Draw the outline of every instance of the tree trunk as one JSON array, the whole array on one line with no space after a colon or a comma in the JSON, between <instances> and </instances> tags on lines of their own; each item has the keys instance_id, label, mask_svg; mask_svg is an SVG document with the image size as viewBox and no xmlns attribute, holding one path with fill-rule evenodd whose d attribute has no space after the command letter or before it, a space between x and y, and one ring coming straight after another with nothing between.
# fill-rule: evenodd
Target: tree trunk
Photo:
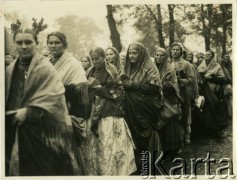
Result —
<instances>
[{"instance_id":1,"label":"tree trunk","mask_svg":"<svg viewBox=\"0 0 237 180\"><path fill-rule=\"evenodd\" d=\"M201 6L201 16L203 27L203 34L205 42L205 49L206 51L210 50L211 40L210 41L211 35L211 30L212 24L211 20L212 10L212 5L208 4L207 6L207 10L205 13L204 9L204 5L202 3ZM209 20L208 21L208 26L205 22L205 19ZM205 15L206 13L206 17Z\"/></svg>"},{"instance_id":2,"label":"tree trunk","mask_svg":"<svg viewBox=\"0 0 237 180\"><path fill-rule=\"evenodd\" d=\"M165 48L164 39L163 35L163 31L162 18L160 5L157 5L157 12L158 18L157 25L157 29L159 37L159 41L160 47Z\"/></svg>"},{"instance_id":3,"label":"tree trunk","mask_svg":"<svg viewBox=\"0 0 237 180\"><path fill-rule=\"evenodd\" d=\"M107 11L107 17L106 15L108 23L108 24L110 31L111 35L110 38L112 42L113 47L114 47L119 51L117 52L121 52L122 48L121 40L120 39L120 35L117 29L115 20L113 16L113 14L112 5L106 5Z\"/></svg>"},{"instance_id":4,"label":"tree trunk","mask_svg":"<svg viewBox=\"0 0 237 180\"><path fill-rule=\"evenodd\" d=\"M145 6L150 13L153 18L155 21L157 31L159 43L160 47L165 48L164 40L163 36L163 32L162 19L160 7L160 5L157 5L157 11L158 19L156 16L148 5L145 5Z\"/></svg>"},{"instance_id":5,"label":"tree trunk","mask_svg":"<svg viewBox=\"0 0 237 180\"><path fill-rule=\"evenodd\" d=\"M220 8L222 12L222 22L223 36L222 43L221 41L222 47L222 58L226 53L226 47L227 31L227 25L226 21L227 17L225 16L227 16L227 12L226 12L227 10L224 4L220 5Z\"/></svg>"},{"instance_id":6,"label":"tree trunk","mask_svg":"<svg viewBox=\"0 0 237 180\"><path fill-rule=\"evenodd\" d=\"M173 44L175 35L174 34L175 28L174 24L175 26L174 13L173 15L174 11L175 5L170 4L169 6L168 4L169 16L169 36L170 40L169 45L170 46Z\"/></svg>"}]
</instances>

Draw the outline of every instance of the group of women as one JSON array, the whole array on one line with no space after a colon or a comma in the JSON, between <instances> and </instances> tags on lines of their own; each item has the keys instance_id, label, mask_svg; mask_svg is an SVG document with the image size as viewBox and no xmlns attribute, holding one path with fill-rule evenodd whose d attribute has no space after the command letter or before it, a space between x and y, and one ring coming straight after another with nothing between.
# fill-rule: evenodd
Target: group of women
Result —
<instances>
[{"instance_id":1,"label":"group of women","mask_svg":"<svg viewBox=\"0 0 237 180\"><path fill-rule=\"evenodd\" d=\"M197 69L189 62L183 58L184 50L180 43L174 43L170 48L170 57L168 57L166 49L158 48L155 53L153 62L147 50L142 43L135 42L130 44L126 53L120 54L113 46L106 49L99 47L93 48L87 56L81 58L79 62L67 49L68 43L65 34L61 32L52 32L47 37L47 43L50 55L46 57L42 56L36 49L38 42L37 36L33 30L27 29L19 29L15 33L13 38L19 57L6 68L6 149L5 164L7 176L42 175L139 175L142 169L141 154L150 151L152 158L158 157L162 151L176 154L181 152L184 143L190 143L191 123L191 102L198 99L199 95L198 87L202 85L202 95L207 98L203 108L208 118L201 123L214 122L216 131L221 130L226 127L226 123L213 108L220 107L219 98L216 89L226 83L224 74L220 65L215 62L213 53L209 58L210 50L206 53L205 58ZM200 72L201 81L198 81L198 72ZM213 92L210 99L205 96ZM214 125L208 124L208 129Z\"/></svg>"}]
</instances>

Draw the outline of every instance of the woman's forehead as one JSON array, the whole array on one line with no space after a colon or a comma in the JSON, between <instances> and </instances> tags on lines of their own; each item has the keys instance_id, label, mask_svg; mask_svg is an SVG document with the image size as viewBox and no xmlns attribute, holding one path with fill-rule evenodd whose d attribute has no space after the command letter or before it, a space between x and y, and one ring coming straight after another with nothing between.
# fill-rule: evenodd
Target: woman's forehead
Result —
<instances>
[{"instance_id":1,"label":"woman's forehead","mask_svg":"<svg viewBox=\"0 0 237 180\"><path fill-rule=\"evenodd\" d=\"M158 50L154 53L157 54L164 54L165 56L165 52L161 51L163 50Z\"/></svg>"},{"instance_id":2,"label":"woman's forehead","mask_svg":"<svg viewBox=\"0 0 237 180\"><path fill-rule=\"evenodd\" d=\"M133 49L129 48L129 52L138 52L138 50L137 49Z\"/></svg>"},{"instance_id":3,"label":"woman's forehead","mask_svg":"<svg viewBox=\"0 0 237 180\"><path fill-rule=\"evenodd\" d=\"M92 51L91 56L96 57L102 57L101 53L96 52L93 52Z\"/></svg>"},{"instance_id":4,"label":"woman's forehead","mask_svg":"<svg viewBox=\"0 0 237 180\"><path fill-rule=\"evenodd\" d=\"M56 36L52 36L54 35L50 36L49 37L49 41L57 41L61 42L60 38Z\"/></svg>"},{"instance_id":5,"label":"woman's forehead","mask_svg":"<svg viewBox=\"0 0 237 180\"><path fill-rule=\"evenodd\" d=\"M33 35L30 33L17 33L15 39L34 39Z\"/></svg>"},{"instance_id":6,"label":"woman's forehead","mask_svg":"<svg viewBox=\"0 0 237 180\"><path fill-rule=\"evenodd\" d=\"M181 46L177 44L178 45L174 45L173 44L172 49L176 48L177 49L178 48L182 50L182 47Z\"/></svg>"}]
</instances>

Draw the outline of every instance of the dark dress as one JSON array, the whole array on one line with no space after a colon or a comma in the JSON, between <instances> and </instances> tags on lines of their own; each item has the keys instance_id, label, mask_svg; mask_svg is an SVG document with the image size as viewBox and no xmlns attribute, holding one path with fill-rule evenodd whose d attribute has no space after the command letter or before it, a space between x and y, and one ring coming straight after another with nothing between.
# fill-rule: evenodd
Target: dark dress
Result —
<instances>
[{"instance_id":1,"label":"dark dress","mask_svg":"<svg viewBox=\"0 0 237 180\"><path fill-rule=\"evenodd\" d=\"M137 173L139 174L142 167L141 160L141 153L143 152L150 151L152 160L156 157L161 153L161 146L159 138L158 129L158 124L160 116L161 102L162 97L161 88L160 76L158 71L154 64L151 60L145 48L142 44L138 43L133 43L131 46L135 46L138 53L138 59L136 63L132 65L127 52L125 67L124 70L124 74L126 74L132 82L132 86L125 88L125 96L124 105L125 117L133 138L136 147L135 154L138 171Z\"/></svg>"},{"instance_id":2,"label":"dark dress","mask_svg":"<svg viewBox=\"0 0 237 180\"><path fill-rule=\"evenodd\" d=\"M17 65L18 60L9 66L6 71L6 111L17 110L21 108L27 108L27 116L25 121L20 126L12 125L13 117L7 116L6 121L6 175L34 176L65 175L74 174L74 172L78 171L77 166L71 162L71 158L75 155L69 156L69 150L67 147L70 142L70 137L73 131L69 123L67 126L67 122L66 106L63 92L64 92L63 86L59 79L57 78L56 73L52 66L38 54L36 54L31 61L27 77L24 71L20 70ZM67 167L67 171L61 168L63 167ZM67 138L63 135L67 134Z\"/></svg>"}]
</instances>

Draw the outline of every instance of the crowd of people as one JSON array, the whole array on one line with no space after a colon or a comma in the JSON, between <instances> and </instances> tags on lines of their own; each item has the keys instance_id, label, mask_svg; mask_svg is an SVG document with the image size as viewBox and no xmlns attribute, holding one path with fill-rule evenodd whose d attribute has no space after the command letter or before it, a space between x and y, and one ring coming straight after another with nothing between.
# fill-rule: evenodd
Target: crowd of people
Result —
<instances>
[{"instance_id":1,"label":"crowd of people","mask_svg":"<svg viewBox=\"0 0 237 180\"><path fill-rule=\"evenodd\" d=\"M142 170L141 154L149 151L154 158L159 156L161 152L168 152L175 157L182 153L182 148L191 143L194 132L200 132L205 136L223 138L225 130L232 119L232 67L229 54L217 62L214 51L208 50L205 54L198 53L194 62L194 53L185 49L181 43L176 42L166 49L158 47L152 58L149 54L147 49L142 43L136 42L129 44L126 52L119 53L117 49L113 47L104 48L95 47L89 51L88 55L78 58L67 50L68 42L65 34L61 32L53 32L47 35L47 51L38 52L37 48L38 40L37 35L32 29L18 29L14 34L13 39L19 56L14 60L7 59L11 54L6 55L6 91L5 152L5 176L98 175L140 175Z\"/></svg>"}]
</instances>

